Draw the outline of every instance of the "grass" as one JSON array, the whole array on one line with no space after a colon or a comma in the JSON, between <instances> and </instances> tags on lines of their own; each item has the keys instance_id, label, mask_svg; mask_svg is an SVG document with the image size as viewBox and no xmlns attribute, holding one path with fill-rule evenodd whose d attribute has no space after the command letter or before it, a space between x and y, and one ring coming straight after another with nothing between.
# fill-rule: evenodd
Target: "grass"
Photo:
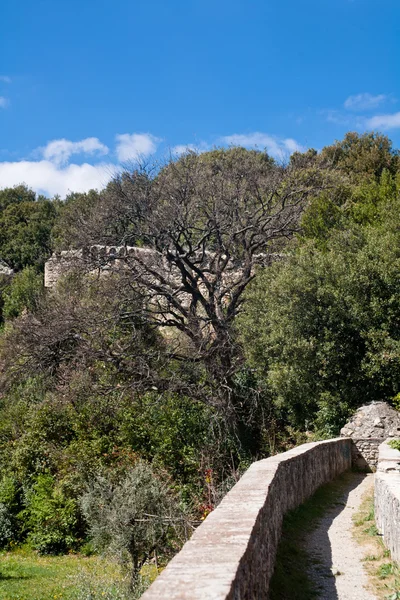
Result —
<instances>
[{"instance_id":1,"label":"grass","mask_svg":"<svg viewBox=\"0 0 400 600\"><path fill-rule=\"evenodd\" d=\"M82 555L74 554L59 556L41 556L27 548L19 548L9 552L0 553L0 600L77 600L77 598L117 598L121 597L117 591L122 582L118 566L97 556L86 557ZM89 595L83 595L83 588L88 589L93 581L99 583L94 586L98 589L97 593Z\"/></svg>"},{"instance_id":2,"label":"grass","mask_svg":"<svg viewBox=\"0 0 400 600\"><path fill-rule=\"evenodd\" d=\"M354 518L354 526L355 536L359 543L366 545L370 553L365 556L364 563L367 572L374 589L375 593L380 600L400 600L400 567L396 562L391 560L390 553L385 547L376 527L374 516L374 501L373 494L369 493L363 500L359 511Z\"/></svg>"},{"instance_id":3,"label":"grass","mask_svg":"<svg viewBox=\"0 0 400 600\"><path fill-rule=\"evenodd\" d=\"M308 572L311 566L317 564L316 559L309 554L304 547L304 538L309 532L317 527L320 519L328 509L343 503L340 499L344 490L349 484L352 474L347 473L337 478L333 482L319 488L315 494L301 506L286 514L284 518L281 540L278 549L275 570L270 585L270 600L311 600L319 597L317 584L310 578Z\"/></svg>"}]
</instances>

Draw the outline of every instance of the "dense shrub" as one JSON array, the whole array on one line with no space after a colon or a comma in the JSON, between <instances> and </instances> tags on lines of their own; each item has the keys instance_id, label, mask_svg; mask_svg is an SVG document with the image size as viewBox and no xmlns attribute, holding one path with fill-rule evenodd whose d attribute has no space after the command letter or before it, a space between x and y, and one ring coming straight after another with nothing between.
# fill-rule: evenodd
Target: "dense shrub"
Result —
<instances>
[{"instance_id":1,"label":"dense shrub","mask_svg":"<svg viewBox=\"0 0 400 600\"><path fill-rule=\"evenodd\" d=\"M345 230L332 233L327 248L321 249L311 241L303 244L291 257L260 274L248 296L248 302L241 323L244 343L251 365L264 375L278 405L293 424L302 428L318 427L330 435L336 432L352 410L364 403L374 400L390 400L399 392L400 370L400 341L398 324L400 316L400 281L398 276L400 264L399 205L397 201L381 207L380 218L375 227L351 225Z\"/></svg>"},{"instance_id":2,"label":"dense shrub","mask_svg":"<svg viewBox=\"0 0 400 600\"><path fill-rule=\"evenodd\" d=\"M77 546L81 540L78 538L79 526L77 504L76 500L66 497L60 487L56 485L53 477L49 475L39 475L31 490L27 494L27 506L25 514L29 529L28 539L33 548L42 553L61 553Z\"/></svg>"},{"instance_id":3,"label":"dense shrub","mask_svg":"<svg viewBox=\"0 0 400 600\"><path fill-rule=\"evenodd\" d=\"M4 303L3 312L5 319L15 318L25 310L34 311L37 307L39 301L43 294L43 275L37 273L36 269L32 267L27 267L23 270L14 276L10 285L4 292Z\"/></svg>"},{"instance_id":4,"label":"dense shrub","mask_svg":"<svg viewBox=\"0 0 400 600\"><path fill-rule=\"evenodd\" d=\"M12 538L13 534L12 517L9 510L6 505L0 502L0 549L4 548L9 542Z\"/></svg>"}]
</instances>

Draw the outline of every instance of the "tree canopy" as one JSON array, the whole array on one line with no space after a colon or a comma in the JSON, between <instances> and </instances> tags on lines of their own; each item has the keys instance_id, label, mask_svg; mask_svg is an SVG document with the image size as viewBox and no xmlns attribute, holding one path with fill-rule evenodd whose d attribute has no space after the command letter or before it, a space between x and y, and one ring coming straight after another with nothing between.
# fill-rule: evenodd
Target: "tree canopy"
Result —
<instances>
[{"instance_id":1,"label":"tree canopy","mask_svg":"<svg viewBox=\"0 0 400 600\"><path fill-rule=\"evenodd\" d=\"M37 197L35 193L23 185L17 187L0 190L0 257L12 268L18 271L27 266L33 266L42 271L46 259L51 255L52 250L51 233L57 216L59 205L57 201L52 201L42 196Z\"/></svg>"},{"instance_id":2,"label":"tree canopy","mask_svg":"<svg viewBox=\"0 0 400 600\"><path fill-rule=\"evenodd\" d=\"M371 400L385 400L399 407L400 343L399 265L400 261L400 183L398 153L388 138L378 133L352 134L320 151L295 152L287 164L280 164L264 152L231 147L198 154L191 151L164 164L138 164L116 176L104 190L70 194L64 202L43 198L22 185L0 192L0 258L14 269L14 277L1 276L0 298L4 319L0 333L0 544L28 543L41 553L80 549L89 540L127 556L135 574L157 544L164 563L183 540L168 523L185 515L185 527L193 527L212 510L250 462L306 440L335 435L353 410ZM54 289L42 290L43 261L55 250L82 249L82 264L62 276ZM107 245L118 250L96 254L94 245ZM152 514L151 521L134 525L145 514ZM135 498L126 490L134 483Z\"/></svg>"}]
</instances>

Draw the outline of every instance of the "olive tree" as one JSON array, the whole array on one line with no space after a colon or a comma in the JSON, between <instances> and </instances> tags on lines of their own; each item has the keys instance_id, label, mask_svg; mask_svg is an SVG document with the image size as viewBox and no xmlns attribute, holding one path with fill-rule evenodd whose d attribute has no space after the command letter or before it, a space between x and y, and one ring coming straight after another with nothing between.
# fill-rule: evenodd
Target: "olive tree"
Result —
<instances>
[{"instance_id":1,"label":"olive tree","mask_svg":"<svg viewBox=\"0 0 400 600\"><path fill-rule=\"evenodd\" d=\"M116 483L104 476L99 476L89 484L87 492L81 497L81 508L89 526L89 535L98 551L104 551L114 556L124 565L130 567L132 588L136 584L141 568L156 550L161 551L166 548L181 521L179 517L179 508L166 484L157 477L149 464L141 461L125 473L122 479Z\"/></svg>"}]
</instances>

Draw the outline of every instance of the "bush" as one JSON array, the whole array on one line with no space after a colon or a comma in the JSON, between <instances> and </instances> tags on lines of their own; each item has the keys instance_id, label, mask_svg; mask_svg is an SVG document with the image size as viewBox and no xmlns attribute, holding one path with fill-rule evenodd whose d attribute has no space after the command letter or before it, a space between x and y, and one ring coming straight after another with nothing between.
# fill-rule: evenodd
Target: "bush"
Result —
<instances>
[{"instance_id":1,"label":"bush","mask_svg":"<svg viewBox=\"0 0 400 600\"><path fill-rule=\"evenodd\" d=\"M65 497L61 489L56 486L53 477L46 475L39 475L33 488L27 494L27 521L30 531L28 539L33 548L44 554L57 554L76 548L80 540L78 536L79 525L77 504L74 499Z\"/></svg>"},{"instance_id":2,"label":"bush","mask_svg":"<svg viewBox=\"0 0 400 600\"><path fill-rule=\"evenodd\" d=\"M396 450L400 451L400 440L398 439L394 439L396 440L391 440L389 443L390 447Z\"/></svg>"},{"instance_id":3,"label":"bush","mask_svg":"<svg viewBox=\"0 0 400 600\"><path fill-rule=\"evenodd\" d=\"M43 293L43 275L38 274L34 267L27 267L22 271L15 275L10 286L4 291L4 301L3 314L6 319L15 318L25 310L33 311L37 305Z\"/></svg>"},{"instance_id":4,"label":"bush","mask_svg":"<svg viewBox=\"0 0 400 600\"><path fill-rule=\"evenodd\" d=\"M81 497L81 508L89 526L89 534L96 548L100 551L105 551L116 557L122 564L131 568L132 587L136 587L139 571L155 549L162 551L168 548L171 536L174 532L177 513L176 503L167 487L155 474L150 465L140 461L134 467L127 471L123 479L116 483L111 480L101 476L92 481L87 492Z\"/></svg>"},{"instance_id":5,"label":"bush","mask_svg":"<svg viewBox=\"0 0 400 600\"><path fill-rule=\"evenodd\" d=\"M8 544L12 538L13 534L12 521L12 517L9 510L5 504L0 502L0 548L4 548Z\"/></svg>"},{"instance_id":6,"label":"bush","mask_svg":"<svg viewBox=\"0 0 400 600\"><path fill-rule=\"evenodd\" d=\"M21 486L13 476L4 475L0 483L0 531L0 548L6 543L19 541L22 533L21 529L20 514L22 507L22 493ZM10 534L5 535L9 530Z\"/></svg>"}]
</instances>

